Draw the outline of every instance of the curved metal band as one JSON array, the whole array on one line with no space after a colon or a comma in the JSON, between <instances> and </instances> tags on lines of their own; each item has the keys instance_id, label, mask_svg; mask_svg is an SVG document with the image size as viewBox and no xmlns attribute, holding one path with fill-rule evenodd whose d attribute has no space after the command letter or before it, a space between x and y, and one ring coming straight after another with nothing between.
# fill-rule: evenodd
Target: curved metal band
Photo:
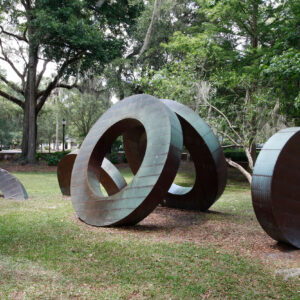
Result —
<instances>
[{"instance_id":1,"label":"curved metal band","mask_svg":"<svg viewBox=\"0 0 300 300\"><path fill-rule=\"evenodd\" d=\"M122 175L119 171L108 159L104 158L100 168L100 182L105 189L108 195L111 195L118 192L124 187L126 186L126 182ZM64 156L59 163L57 169L57 175L60 188L63 195L69 196L71 195L70 191L72 170L76 158L80 150L75 150L70 153Z\"/></svg>"},{"instance_id":2,"label":"curved metal band","mask_svg":"<svg viewBox=\"0 0 300 300\"><path fill-rule=\"evenodd\" d=\"M72 173L71 186L71 197L74 208L79 218L88 224L97 226L130 225L135 224L147 216L161 201L175 177L179 164L182 145L182 133L180 124L175 114L154 97L146 95L136 95L120 101L102 115L92 128L83 143L74 165ZM143 161L132 182L119 192L109 197L104 197L99 187L99 166L109 148L115 139L126 131L143 124L149 141Z\"/></svg>"},{"instance_id":3,"label":"curved metal band","mask_svg":"<svg viewBox=\"0 0 300 300\"><path fill-rule=\"evenodd\" d=\"M2 191L4 198L18 200L24 200L28 198L27 192L21 182L15 177L7 171L3 169L0 168L0 190Z\"/></svg>"},{"instance_id":4,"label":"curved metal band","mask_svg":"<svg viewBox=\"0 0 300 300\"><path fill-rule=\"evenodd\" d=\"M252 192L252 201L256 216L260 224L267 234L276 240L288 243L296 247L300 248L300 158L300 126L293 128L287 128L280 131L274 135L266 142L257 159L253 174L251 190Z\"/></svg>"},{"instance_id":5,"label":"curved metal band","mask_svg":"<svg viewBox=\"0 0 300 300\"><path fill-rule=\"evenodd\" d=\"M184 209L192 209L204 211L208 209L221 195L225 189L227 177L227 170L226 163L222 148L213 132L203 119L191 109L175 101L163 99L162 102L177 114L181 124L183 133L184 144L189 151L194 162L196 173L195 184L191 187L182 187L173 183L162 204L166 206ZM146 137L142 127L126 132L123 137L124 147L128 161L134 174L138 169L143 158L146 141Z\"/></svg>"}]
</instances>

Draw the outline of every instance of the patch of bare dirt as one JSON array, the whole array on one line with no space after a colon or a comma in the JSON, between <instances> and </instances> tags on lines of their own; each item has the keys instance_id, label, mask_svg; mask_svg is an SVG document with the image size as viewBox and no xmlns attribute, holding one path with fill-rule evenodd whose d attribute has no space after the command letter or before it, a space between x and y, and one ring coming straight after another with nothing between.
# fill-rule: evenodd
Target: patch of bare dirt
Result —
<instances>
[{"instance_id":1,"label":"patch of bare dirt","mask_svg":"<svg viewBox=\"0 0 300 300\"><path fill-rule=\"evenodd\" d=\"M77 222L83 226L88 230L99 232L104 232L117 235L120 234L124 237L146 240L156 242L163 242L178 243L189 242L204 246L212 245L220 249L220 252L224 251L252 258L258 258L264 261L265 263L274 265L274 267L300 267L300 251L290 246L275 241L268 236L261 228L255 218L244 223L230 221L230 215L212 211L207 213L192 211L187 211L162 207L157 207L150 215L137 225L131 227L109 228L100 228L89 226L78 220Z\"/></svg>"}]
</instances>

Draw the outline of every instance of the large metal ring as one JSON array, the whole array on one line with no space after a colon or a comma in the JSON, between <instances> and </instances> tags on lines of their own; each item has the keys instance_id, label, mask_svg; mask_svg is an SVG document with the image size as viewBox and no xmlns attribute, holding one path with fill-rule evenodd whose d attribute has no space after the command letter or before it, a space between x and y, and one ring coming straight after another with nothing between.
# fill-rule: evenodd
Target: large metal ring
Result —
<instances>
[{"instance_id":1,"label":"large metal ring","mask_svg":"<svg viewBox=\"0 0 300 300\"><path fill-rule=\"evenodd\" d=\"M184 105L174 101L163 99L162 102L178 115L182 128L184 144L190 153L195 166L196 176L194 185L191 187L185 187L177 185L173 183L162 203L165 206L184 209L191 209L205 211L218 199L225 189L227 177L227 170L226 163L222 148L213 132L203 119L200 118L198 114ZM140 127L124 133L123 139L124 147L128 161L133 173L136 173L142 161L145 150L145 146L148 140L142 127Z\"/></svg>"},{"instance_id":2,"label":"large metal ring","mask_svg":"<svg viewBox=\"0 0 300 300\"><path fill-rule=\"evenodd\" d=\"M71 197L74 208L79 218L88 224L97 226L130 225L136 224L150 213L159 203L164 196L176 175L179 165L182 146L182 131L178 119L174 113L154 97L146 95L136 95L123 100L116 104L102 115L92 128L82 144L81 149L75 161L72 173L71 186ZM99 166L114 140L125 131L143 125L148 141L144 159L138 171L130 184L114 195L104 197L99 186Z\"/></svg>"},{"instance_id":3,"label":"large metal ring","mask_svg":"<svg viewBox=\"0 0 300 300\"><path fill-rule=\"evenodd\" d=\"M24 200L28 198L27 192L21 182L15 177L7 171L3 169L0 168L0 190L2 191L4 198L18 200Z\"/></svg>"},{"instance_id":4,"label":"large metal ring","mask_svg":"<svg viewBox=\"0 0 300 300\"><path fill-rule=\"evenodd\" d=\"M119 170L107 159L105 157L100 168L100 182L105 189L108 195L112 195L112 194L116 193L124 187L126 186L126 182ZM63 195L70 196L71 176L74 163L77 156L80 150L75 150L70 153L64 156L59 163L57 169L57 175L60 188Z\"/></svg>"},{"instance_id":5,"label":"large metal ring","mask_svg":"<svg viewBox=\"0 0 300 300\"><path fill-rule=\"evenodd\" d=\"M264 146L259 155L256 162L253 174L252 183L252 201L256 216L260 224L269 236L278 241L288 243L300 249L300 149L300 127L294 128L287 128L280 131L271 137Z\"/></svg>"}]
</instances>

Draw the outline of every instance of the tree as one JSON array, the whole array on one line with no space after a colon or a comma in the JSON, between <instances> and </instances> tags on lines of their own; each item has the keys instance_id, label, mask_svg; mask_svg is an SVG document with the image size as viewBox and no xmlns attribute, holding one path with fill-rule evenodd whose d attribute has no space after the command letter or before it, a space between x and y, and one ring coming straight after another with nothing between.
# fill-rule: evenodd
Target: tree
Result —
<instances>
[{"instance_id":1,"label":"tree","mask_svg":"<svg viewBox=\"0 0 300 300\"><path fill-rule=\"evenodd\" d=\"M92 94L85 92L83 94L76 90L72 91L67 91L61 96L61 100L59 104L60 110L61 115L67 120L68 128L68 134L72 137L76 139L78 143L81 143L90 130L92 126L105 111L108 107L108 101L103 97L96 97Z\"/></svg>"},{"instance_id":2,"label":"tree","mask_svg":"<svg viewBox=\"0 0 300 300\"><path fill-rule=\"evenodd\" d=\"M8 103L4 100L0 98L0 148L7 148L16 146L21 144L22 130L21 131L22 123L22 110L16 105L12 103Z\"/></svg>"},{"instance_id":3,"label":"tree","mask_svg":"<svg viewBox=\"0 0 300 300\"><path fill-rule=\"evenodd\" d=\"M91 0L87 1L77 0L70 1L64 0L1 0L0 5L0 60L4 61L15 73L20 79L19 84L9 81L6 76L0 73L0 80L15 92L10 94L0 89L0 95L10 101L20 106L24 110L23 127L22 152L25 160L30 163L35 163L37 126L36 122L38 114L51 93L56 88L65 88L70 89L77 86L78 75L82 75L88 70L92 68L98 72L102 71L105 65L120 55L126 46L125 39L127 33L143 6L142 1L134 1L130 2L126 0L114 1L103 1ZM43 89L42 82L46 69L50 62L56 63L56 73ZM73 78L73 82L69 82Z\"/></svg>"},{"instance_id":4,"label":"tree","mask_svg":"<svg viewBox=\"0 0 300 300\"><path fill-rule=\"evenodd\" d=\"M256 157L256 143L265 140L270 133L270 128L275 129L279 126L286 125L286 118L279 115L286 102L282 97L285 87L279 85L279 81L275 84L274 77L266 76L268 69L271 74L272 65L275 55L283 55L285 49L283 45L289 43L286 36L280 35L281 44L275 42L278 38L277 28L284 24L285 32L289 27L290 36L296 35L297 29L289 24L295 24L293 14L288 13L285 1L244 0L204 1L198 0L199 14L204 14L204 21L190 29L181 30L174 33L172 38L161 46L168 58L167 62L158 69L148 68L148 74L137 81L137 85L141 85L143 90L159 97L168 97L188 104L202 115L206 115L208 121L227 143L244 149L249 162L248 170L228 160L229 164L240 169L251 183L251 177ZM286 74L288 79L294 81L293 77ZM296 92L294 95L294 105Z\"/></svg>"},{"instance_id":5,"label":"tree","mask_svg":"<svg viewBox=\"0 0 300 300\"><path fill-rule=\"evenodd\" d=\"M55 104L49 102L45 104L45 105L38 117L37 122L38 127L37 138L37 143L40 144L47 143L49 148L49 153L51 149L51 142L55 139L56 127L56 109Z\"/></svg>"},{"instance_id":6,"label":"tree","mask_svg":"<svg viewBox=\"0 0 300 300\"><path fill-rule=\"evenodd\" d=\"M187 32L192 32L195 26L199 26L203 21L203 15L198 13L199 6L197 1L179 0L153 0L149 1L145 1L145 8L139 17L135 26L133 26L128 37L130 43L130 47L127 52L122 58L118 58L111 63L105 70L104 75L107 81L107 87L116 94L119 99L123 99L124 97L129 95L144 92L137 83L137 80L147 75L148 69L159 70L161 66L168 62L171 57L161 45L161 43L167 43L171 38L174 32L178 31Z\"/></svg>"}]
</instances>

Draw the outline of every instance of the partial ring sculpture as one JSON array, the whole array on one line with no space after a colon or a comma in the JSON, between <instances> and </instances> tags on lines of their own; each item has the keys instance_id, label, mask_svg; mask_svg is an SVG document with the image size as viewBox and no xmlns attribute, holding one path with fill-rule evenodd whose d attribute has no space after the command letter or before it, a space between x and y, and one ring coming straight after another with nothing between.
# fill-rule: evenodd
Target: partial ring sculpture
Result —
<instances>
[{"instance_id":1,"label":"partial ring sculpture","mask_svg":"<svg viewBox=\"0 0 300 300\"><path fill-rule=\"evenodd\" d=\"M79 218L88 224L98 226L133 225L139 222L155 209L167 192L175 177L179 166L183 141L180 123L174 112L156 98L148 95L135 95L127 98L119 102L103 114L101 118L96 122L83 142L81 149L75 161L72 173L71 186L71 197L74 208ZM104 197L99 185L100 174L99 167L114 140L125 132L142 125L147 135L147 143L144 158L139 169L130 184L125 187L117 193L108 197Z\"/></svg>"},{"instance_id":2,"label":"partial ring sculpture","mask_svg":"<svg viewBox=\"0 0 300 300\"><path fill-rule=\"evenodd\" d=\"M183 143L190 153L195 166L196 176L194 185L191 187L185 187L174 184L172 184L162 203L164 206L183 209L190 209L204 211L208 210L213 203L219 198L225 189L227 177L227 168L224 153L214 133L204 120L200 118L198 114L186 106L174 101L165 99L160 101L173 111L179 119L183 133ZM147 142L147 137L142 126L125 132L123 137L124 147L127 159L133 173L136 174L143 160Z\"/></svg>"},{"instance_id":3,"label":"partial ring sculpture","mask_svg":"<svg viewBox=\"0 0 300 300\"><path fill-rule=\"evenodd\" d=\"M17 178L7 171L5 170L0 168L0 190L5 198L8 199L20 200L24 200L28 198L27 192L22 184Z\"/></svg>"},{"instance_id":4,"label":"partial ring sculpture","mask_svg":"<svg viewBox=\"0 0 300 300\"><path fill-rule=\"evenodd\" d=\"M108 195L112 195L112 194L116 193L124 187L126 186L126 182L119 170L107 159L105 157L100 168L100 182L105 189ZM60 188L63 195L67 196L71 195L70 189L71 183L71 178L73 166L76 158L80 150L75 150L70 153L64 156L59 163L57 169L57 175Z\"/></svg>"},{"instance_id":5,"label":"partial ring sculpture","mask_svg":"<svg viewBox=\"0 0 300 300\"><path fill-rule=\"evenodd\" d=\"M260 224L269 236L278 241L288 243L300 249L300 152L300 127L287 128L280 131L271 137L265 144L258 157L255 165L252 182L252 200L256 216Z\"/></svg>"}]
</instances>

